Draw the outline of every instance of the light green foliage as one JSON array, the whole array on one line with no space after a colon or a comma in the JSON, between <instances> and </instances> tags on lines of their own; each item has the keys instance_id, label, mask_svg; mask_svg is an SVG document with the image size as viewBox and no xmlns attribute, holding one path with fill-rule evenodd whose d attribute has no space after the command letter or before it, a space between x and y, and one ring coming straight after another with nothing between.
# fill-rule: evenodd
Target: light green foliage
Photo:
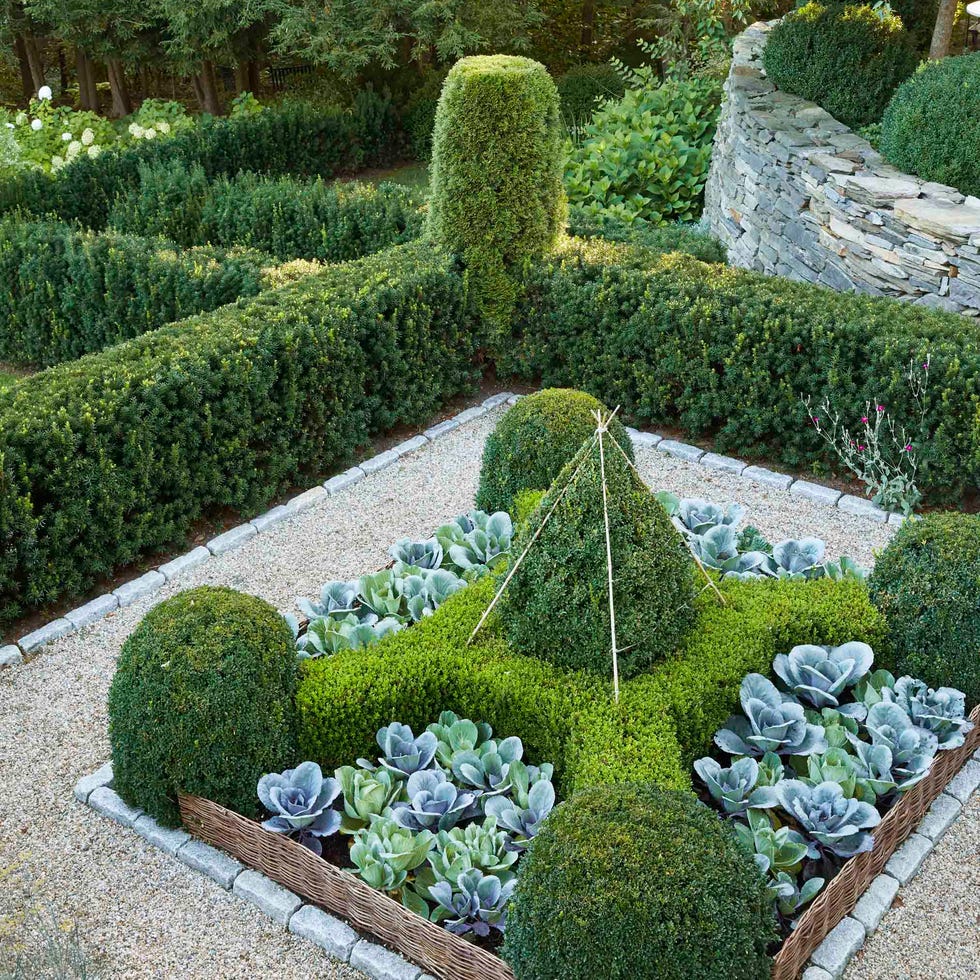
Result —
<instances>
[{"instance_id":1,"label":"light green foliage","mask_svg":"<svg viewBox=\"0 0 980 980\"><path fill-rule=\"evenodd\" d=\"M846 125L855 127L878 121L895 88L914 71L918 57L899 18L888 10L873 10L870 6L811 3L786 16L769 34L763 57L766 72L777 88L817 103Z\"/></svg>"},{"instance_id":2,"label":"light green foliage","mask_svg":"<svg viewBox=\"0 0 980 980\"><path fill-rule=\"evenodd\" d=\"M587 393L570 389L545 389L526 396L508 410L486 442L481 465L480 482L476 498L477 505L485 510L512 510L518 496L526 490L546 491L561 471L596 429L596 411L608 416L609 411L600 401ZM610 433L629 458L633 459L632 443L621 422L616 417L611 424Z\"/></svg>"},{"instance_id":3,"label":"light green foliage","mask_svg":"<svg viewBox=\"0 0 980 980\"><path fill-rule=\"evenodd\" d=\"M591 436L555 480L538 510L532 515L515 548L518 553L551 513L539 536L511 580L501 604L501 614L512 648L566 668L586 669L610 681L612 670L607 551L599 441ZM627 678L638 674L676 650L694 620L695 567L686 546L661 504L653 496L608 435L602 436L609 519L620 677Z\"/></svg>"},{"instance_id":4,"label":"light green foliage","mask_svg":"<svg viewBox=\"0 0 980 980\"><path fill-rule=\"evenodd\" d=\"M109 695L109 736L112 747L115 788L128 803L141 808L167 826L178 826L177 790L206 797L251 817L256 812L255 785L262 774L280 771L295 755L293 700L296 682L296 660L290 633L278 612L265 601L226 588L203 587L182 592L154 608L124 644Z\"/></svg>"},{"instance_id":5,"label":"light green foliage","mask_svg":"<svg viewBox=\"0 0 980 980\"><path fill-rule=\"evenodd\" d=\"M771 966L766 947L775 938L770 896L753 860L740 849L733 831L690 794L664 791L650 783L630 783L586 789L559 807L547 821L523 863L510 910L503 955L519 980L590 980L598 975L617 980L655 975L663 980L767 980Z\"/></svg>"},{"instance_id":6,"label":"light green foliage","mask_svg":"<svg viewBox=\"0 0 980 980\"><path fill-rule=\"evenodd\" d=\"M608 216L630 223L639 219L656 224L674 220L692 220L698 216L710 162L711 144L717 119L721 88L717 82L703 79L658 81L651 68L638 69L632 85L620 100L608 102L595 113L577 146L570 147L564 175L569 202L591 216Z\"/></svg>"},{"instance_id":7,"label":"light green foliage","mask_svg":"<svg viewBox=\"0 0 980 980\"><path fill-rule=\"evenodd\" d=\"M872 600L887 620L888 642L882 662L896 674L907 674L924 679L931 687L952 687L964 692L970 708L980 702L980 516L962 513L934 513L922 519L905 522L878 559L868 585Z\"/></svg>"},{"instance_id":8,"label":"light green foliage","mask_svg":"<svg viewBox=\"0 0 980 980\"><path fill-rule=\"evenodd\" d=\"M927 62L895 91L882 119L881 150L885 157L902 171L915 174L927 180L953 186L965 194L980 195L980 51L972 54Z\"/></svg>"},{"instance_id":9,"label":"light green foliage","mask_svg":"<svg viewBox=\"0 0 980 980\"><path fill-rule=\"evenodd\" d=\"M428 229L431 238L464 258L478 286L485 309L500 314L508 308L516 294L516 277L554 244L566 218L566 203L561 184L562 153L557 91L544 66L528 59L498 55L463 58L448 74L438 106L433 140L431 196Z\"/></svg>"}]
</instances>

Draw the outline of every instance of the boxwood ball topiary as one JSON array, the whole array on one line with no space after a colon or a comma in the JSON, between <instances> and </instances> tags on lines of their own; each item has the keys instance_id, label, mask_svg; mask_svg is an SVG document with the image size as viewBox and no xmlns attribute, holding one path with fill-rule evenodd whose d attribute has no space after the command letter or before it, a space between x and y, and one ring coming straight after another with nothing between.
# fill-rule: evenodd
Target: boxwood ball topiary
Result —
<instances>
[{"instance_id":1,"label":"boxwood ball topiary","mask_svg":"<svg viewBox=\"0 0 980 980\"><path fill-rule=\"evenodd\" d=\"M965 194L980 195L980 52L972 54L929 61L896 90L883 116L881 147L883 155L898 168L926 179L955 187Z\"/></svg>"},{"instance_id":2,"label":"boxwood ball topiary","mask_svg":"<svg viewBox=\"0 0 980 980\"><path fill-rule=\"evenodd\" d=\"M513 650L569 669L585 669L609 681L613 675L608 587L608 570L600 454L597 440L590 436L577 454L563 469L536 511L518 529L515 551L519 556L539 528L543 528L509 582L500 606L502 620ZM695 619L695 567L688 549L663 508L607 434L603 437L613 574L619 673L623 680L643 671L677 649Z\"/></svg>"},{"instance_id":3,"label":"boxwood ball topiary","mask_svg":"<svg viewBox=\"0 0 980 980\"><path fill-rule=\"evenodd\" d=\"M462 257L475 274L486 310L504 307L514 298L514 275L552 246L565 222L566 204L562 182L563 154L558 95L554 83L543 65L527 58L497 55L462 58L448 73L438 105L433 136L430 209L428 223L431 237Z\"/></svg>"},{"instance_id":4,"label":"boxwood ball topiary","mask_svg":"<svg viewBox=\"0 0 980 980\"><path fill-rule=\"evenodd\" d=\"M888 642L883 664L896 673L920 677L934 687L949 686L965 692L970 708L980 702L980 516L955 512L933 513L919 520L905 521L878 559L869 581L870 598L886 618Z\"/></svg>"},{"instance_id":5,"label":"boxwood ball topiary","mask_svg":"<svg viewBox=\"0 0 980 980\"><path fill-rule=\"evenodd\" d=\"M595 411L601 411L604 417L610 413L599 400L584 392L571 389L546 389L525 397L507 411L488 439L484 449L476 502L478 507L489 512L512 509L517 495L526 490L547 490L563 468L573 457L596 428ZM610 433L632 461L633 457L632 442L620 420L615 417L610 426Z\"/></svg>"},{"instance_id":6,"label":"boxwood ball topiary","mask_svg":"<svg viewBox=\"0 0 980 980\"><path fill-rule=\"evenodd\" d=\"M773 906L765 884L753 861L739 849L732 829L693 796L681 791L662 791L649 782L586 788L551 813L521 864L517 887L510 906L503 954L518 980L735 980L767 980L772 964L765 950L774 936Z\"/></svg>"},{"instance_id":7,"label":"boxwood ball topiary","mask_svg":"<svg viewBox=\"0 0 980 980\"><path fill-rule=\"evenodd\" d=\"M181 593L152 609L124 644L109 695L109 729L116 789L127 802L141 808L167 826L178 826L177 789L208 798L248 816L257 814L256 785L260 775L295 763L294 698L297 680L296 653L291 631L279 613L264 600L226 588L202 587Z\"/></svg>"},{"instance_id":8,"label":"boxwood ball topiary","mask_svg":"<svg viewBox=\"0 0 980 980\"><path fill-rule=\"evenodd\" d=\"M812 2L787 15L769 34L763 57L766 73L777 88L817 103L846 125L855 127L878 121L895 88L914 71L918 58L900 19L892 13L877 11L866 5L828 5Z\"/></svg>"}]
</instances>

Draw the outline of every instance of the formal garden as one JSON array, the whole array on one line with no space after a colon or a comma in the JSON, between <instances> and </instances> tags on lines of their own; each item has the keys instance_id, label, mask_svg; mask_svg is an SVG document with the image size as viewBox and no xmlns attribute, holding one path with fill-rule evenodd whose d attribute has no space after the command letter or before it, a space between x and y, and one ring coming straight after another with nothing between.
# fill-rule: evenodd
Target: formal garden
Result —
<instances>
[{"instance_id":1,"label":"formal garden","mask_svg":"<svg viewBox=\"0 0 980 980\"><path fill-rule=\"evenodd\" d=\"M0 779L11 807L0 816L0 979L255 975L273 970L354 980L585 980L593 977L812 980L973 975L977 962L980 657L980 62L974 21L957 3L593 2L410 3L96 4L17 0L0 15L0 404Z\"/></svg>"}]
</instances>

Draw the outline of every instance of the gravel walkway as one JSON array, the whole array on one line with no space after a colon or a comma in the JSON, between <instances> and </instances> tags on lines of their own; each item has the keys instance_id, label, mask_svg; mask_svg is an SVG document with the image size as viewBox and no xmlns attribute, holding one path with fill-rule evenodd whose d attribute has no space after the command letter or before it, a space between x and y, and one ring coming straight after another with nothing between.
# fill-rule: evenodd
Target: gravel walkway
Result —
<instances>
[{"instance_id":1,"label":"gravel walkway","mask_svg":"<svg viewBox=\"0 0 980 980\"><path fill-rule=\"evenodd\" d=\"M273 925L262 914L143 842L135 834L91 813L71 798L75 781L108 759L106 696L120 646L151 605L182 589L205 583L220 583L258 594L286 610L298 595L315 595L324 580L354 576L384 564L387 546L399 537L422 535L472 505L483 442L501 413L500 409L262 535L236 551L212 560L154 595L42 650L32 663L0 673L0 965L1 974L25 907L40 907L60 922L77 920L82 940L105 978L253 978L257 975L357 979L359 972L335 965L314 947ZM830 555L845 553L868 564L893 529L727 475L710 473L652 450L640 450L638 462L654 487L744 503L748 520L773 537L813 534L827 538ZM875 963L887 963L911 932L906 922L873 941L858 978L923 975L875 971ZM944 921L942 905L926 898L920 905L923 921L915 934L936 938L969 927L964 919ZM930 861L942 863L941 874L964 876L950 838ZM975 802L970 821L957 827L961 847L978 837L978 808ZM948 969L956 954L952 937L941 962ZM910 897L926 887L924 875L908 890ZM963 882L955 895L967 893Z\"/></svg>"}]
</instances>

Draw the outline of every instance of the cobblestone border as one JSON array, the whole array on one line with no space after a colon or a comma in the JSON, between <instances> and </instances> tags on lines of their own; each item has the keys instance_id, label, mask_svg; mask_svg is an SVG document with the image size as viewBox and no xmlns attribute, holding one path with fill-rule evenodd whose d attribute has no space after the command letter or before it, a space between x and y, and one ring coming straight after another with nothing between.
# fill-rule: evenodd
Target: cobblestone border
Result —
<instances>
[{"instance_id":1,"label":"cobblestone border","mask_svg":"<svg viewBox=\"0 0 980 980\"><path fill-rule=\"evenodd\" d=\"M9 645L0 646L0 668L19 666L41 647L94 622L155 592L165 584L216 556L225 554L290 517L314 507L320 501L348 489L370 475L391 466L401 459L504 404L514 404L523 396L501 392L466 410L302 493L249 521L228 530L183 554L42 626ZM864 498L845 494L828 486L800 479L649 432L626 428L635 445L656 449L703 468L736 475L769 487L786 490L812 501L881 523L900 524L905 518L900 514L883 510Z\"/></svg>"},{"instance_id":2,"label":"cobblestone border","mask_svg":"<svg viewBox=\"0 0 980 980\"><path fill-rule=\"evenodd\" d=\"M400 955L361 936L344 921L331 915L263 875L181 829L163 828L151 817L125 803L113 788L112 763L106 763L91 775L81 777L74 790L75 799L99 813L136 832L142 838L256 907L287 930L318 945L329 956L360 970L376 980L436 980ZM815 951L801 980L838 980L854 955L880 924L902 886L910 882L945 832L953 825L980 784L980 750L976 751L949 783L905 843L898 849L858 902L852 914L843 920Z\"/></svg>"}]
</instances>

